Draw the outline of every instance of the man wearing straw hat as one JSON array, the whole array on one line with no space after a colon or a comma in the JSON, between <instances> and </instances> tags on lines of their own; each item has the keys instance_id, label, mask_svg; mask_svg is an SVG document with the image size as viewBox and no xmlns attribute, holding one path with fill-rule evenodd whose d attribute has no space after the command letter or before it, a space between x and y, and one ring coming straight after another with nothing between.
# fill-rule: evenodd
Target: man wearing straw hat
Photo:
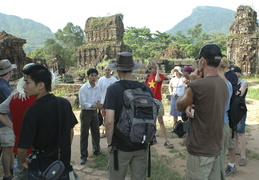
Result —
<instances>
[{"instance_id":1,"label":"man wearing straw hat","mask_svg":"<svg viewBox=\"0 0 259 180\"><path fill-rule=\"evenodd\" d=\"M2 123L0 121L0 142L2 149L2 162L4 173L4 180L12 179L12 172L10 172L10 169L12 169L13 162L13 158L12 149L14 145L15 138L13 130ZM0 103L4 102L11 93L13 90L9 84L9 79L11 78L13 69L17 68L16 64L11 64L9 60L8 59L4 59L0 61Z\"/></svg>"}]
</instances>

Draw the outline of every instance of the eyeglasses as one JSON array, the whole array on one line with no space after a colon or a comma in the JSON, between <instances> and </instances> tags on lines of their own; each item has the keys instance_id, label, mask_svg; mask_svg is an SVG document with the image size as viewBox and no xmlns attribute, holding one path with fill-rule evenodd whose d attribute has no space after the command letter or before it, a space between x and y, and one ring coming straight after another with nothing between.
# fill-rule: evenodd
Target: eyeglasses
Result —
<instances>
[{"instance_id":1,"label":"eyeglasses","mask_svg":"<svg viewBox=\"0 0 259 180\"><path fill-rule=\"evenodd\" d=\"M105 71L112 71L109 69L105 69Z\"/></svg>"}]
</instances>

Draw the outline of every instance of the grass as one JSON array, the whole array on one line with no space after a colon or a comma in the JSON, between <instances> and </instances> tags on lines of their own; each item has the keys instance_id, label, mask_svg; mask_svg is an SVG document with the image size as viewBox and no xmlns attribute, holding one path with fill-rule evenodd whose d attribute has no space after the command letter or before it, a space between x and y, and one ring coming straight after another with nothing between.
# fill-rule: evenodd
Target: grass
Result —
<instances>
[{"instance_id":1,"label":"grass","mask_svg":"<svg viewBox=\"0 0 259 180\"><path fill-rule=\"evenodd\" d=\"M248 91L246 97L251 99L258 100L259 100L259 88L254 88L250 87L252 88L248 88Z\"/></svg>"},{"instance_id":2,"label":"grass","mask_svg":"<svg viewBox=\"0 0 259 180\"><path fill-rule=\"evenodd\" d=\"M164 155L159 155L154 148L151 148L152 157L151 160L151 177L147 179L150 180L156 180L160 179L167 180L181 180L185 179L178 174L178 173L174 171L170 168L169 169L169 164L172 164L173 160L174 159Z\"/></svg>"},{"instance_id":3,"label":"grass","mask_svg":"<svg viewBox=\"0 0 259 180\"><path fill-rule=\"evenodd\" d=\"M259 160L259 153L256 153L251 150L247 149L246 152L246 156L250 159L254 159Z\"/></svg>"},{"instance_id":4,"label":"grass","mask_svg":"<svg viewBox=\"0 0 259 180\"><path fill-rule=\"evenodd\" d=\"M184 178L180 176L180 174L172 170L169 166L173 161L175 159L164 155L159 155L155 149L151 147L151 177L146 179L151 180L156 180L160 179L167 180L183 180ZM108 156L104 157L105 156L96 156L92 155L91 158L94 158L94 163L90 165L89 166L89 167L99 169L97 170L102 170L106 171L108 166ZM182 157L181 152L177 151L178 154L179 152L179 157Z\"/></svg>"}]
</instances>

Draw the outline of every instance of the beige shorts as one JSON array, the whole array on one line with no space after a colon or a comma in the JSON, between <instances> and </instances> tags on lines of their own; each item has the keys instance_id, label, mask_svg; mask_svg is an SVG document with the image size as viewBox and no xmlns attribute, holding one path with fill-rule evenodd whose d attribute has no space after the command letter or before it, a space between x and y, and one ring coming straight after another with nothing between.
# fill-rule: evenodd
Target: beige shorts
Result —
<instances>
[{"instance_id":1,"label":"beige shorts","mask_svg":"<svg viewBox=\"0 0 259 180\"><path fill-rule=\"evenodd\" d=\"M163 117L164 115L164 107L162 103L162 101L158 101L160 100L157 101L160 107L159 109L158 116L159 117Z\"/></svg>"},{"instance_id":2,"label":"beige shorts","mask_svg":"<svg viewBox=\"0 0 259 180\"><path fill-rule=\"evenodd\" d=\"M187 151L186 160L186 179L199 180L209 180L207 179L214 180L218 180L220 176L220 155L213 157L196 156L189 154Z\"/></svg>"},{"instance_id":3,"label":"beige shorts","mask_svg":"<svg viewBox=\"0 0 259 180\"><path fill-rule=\"evenodd\" d=\"M230 128L230 136L228 145L228 149L232 149L236 147L236 138L237 134L238 133L234 132L234 136L232 139L232 131Z\"/></svg>"},{"instance_id":4,"label":"beige shorts","mask_svg":"<svg viewBox=\"0 0 259 180\"><path fill-rule=\"evenodd\" d=\"M14 146L15 141L15 137L14 133L12 129L6 126L5 127L1 127L0 130L0 141L1 147L10 147Z\"/></svg>"}]
</instances>

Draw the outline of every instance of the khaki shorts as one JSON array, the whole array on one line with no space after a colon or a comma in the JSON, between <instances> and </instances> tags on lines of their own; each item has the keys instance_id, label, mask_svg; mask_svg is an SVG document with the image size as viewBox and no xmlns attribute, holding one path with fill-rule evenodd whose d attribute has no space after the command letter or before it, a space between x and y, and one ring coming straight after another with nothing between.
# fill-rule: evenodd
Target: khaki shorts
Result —
<instances>
[{"instance_id":1,"label":"khaki shorts","mask_svg":"<svg viewBox=\"0 0 259 180\"><path fill-rule=\"evenodd\" d=\"M196 156L189 154L187 151L186 160L186 180L192 179L193 180L218 180L220 176L220 155L213 157Z\"/></svg>"},{"instance_id":2,"label":"khaki shorts","mask_svg":"<svg viewBox=\"0 0 259 180\"><path fill-rule=\"evenodd\" d=\"M15 141L15 137L14 133L12 129L6 126L5 127L1 127L0 130L0 141L1 147L10 147L14 146Z\"/></svg>"},{"instance_id":3,"label":"khaki shorts","mask_svg":"<svg viewBox=\"0 0 259 180\"><path fill-rule=\"evenodd\" d=\"M228 145L228 149L232 149L236 147L236 140L237 134L238 133L234 132L234 136L232 139L232 131L230 128L230 136Z\"/></svg>"},{"instance_id":4,"label":"khaki shorts","mask_svg":"<svg viewBox=\"0 0 259 180\"><path fill-rule=\"evenodd\" d=\"M160 107L159 109L158 116L159 117L163 117L164 115L164 107L162 103L162 101L158 101L160 100L157 101Z\"/></svg>"}]
</instances>

